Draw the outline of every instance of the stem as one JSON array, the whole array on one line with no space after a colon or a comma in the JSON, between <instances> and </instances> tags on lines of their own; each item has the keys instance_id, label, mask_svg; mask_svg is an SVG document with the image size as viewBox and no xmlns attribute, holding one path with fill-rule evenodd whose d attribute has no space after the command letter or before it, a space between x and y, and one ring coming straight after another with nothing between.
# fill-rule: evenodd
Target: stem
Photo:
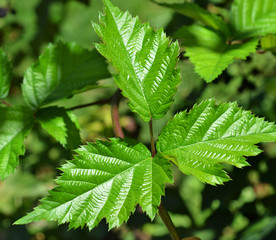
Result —
<instances>
[{"instance_id":1,"label":"stem","mask_svg":"<svg viewBox=\"0 0 276 240\"><path fill-rule=\"evenodd\" d=\"M124 134L121 126L119 120L119 105L121 97L121 93L119 89L118 89L112 97L111 102L111 111L113 127L113 130L116 137L124 138Z\"/></svg>"},{"instance_id":2,"label":"stem","mask_svg":"<svg viewBox=\"0 0 276 240\"><path fill-rule=\"evenodd\" d=\"M12 104L7 102L3 100L1 100L1 103L8 106L12 106Z\"/></svg>"},{"instance_id":3,"label":"stem","mask_svg":"<svg viewBox=\"0 0 276 240\"><path fill-rule=\"evenodd\" d=\"M155 146L154 138L153 134L152 119L149 121L149 122L150 140L151 138L151 149L152 157L154 157L156 153Z\"/></svg>"},{"instance_id":4,"label":"stem","mask_svg":"<svg viewBox=\"0 0 276 240\"><path fill-rule=\"evenodd\" d=\"M166 226L171 236L172 240L181 240L181 239L171 219L169 214L166 209L164 205L161 203L159 207L158 206L159 211L159 215Z\"/></svg>"},{"instance_id":5,"label":"stem","mask_svg":"<svg viewBox=\"0 0 276 240\"><path fill-rule=\"evenodd\" d=\"M82 108L91 106L96 105L101 105L105 104L110 103L110 102L112 98L107 98L109 99L104 99L93 102L92 103L84 104L77 106L67 109L68 110L74 110Z\"/></svg>"},{"instance_id":6,"label":"stem","mask_svg":"<svg viewBox=\"0 0 276 240\"><path fill-rule=\"evenodd\" d=\"M168 212L165 207L161 202L158 208L159 210L159 215L167 228L171 236L172 240L181 240L179 235L174 225ZM149 127L151 143L151 152L153 158L156 154L155 144L153 134L152 118L149 122Z\"/></svg>"}]
</instances>

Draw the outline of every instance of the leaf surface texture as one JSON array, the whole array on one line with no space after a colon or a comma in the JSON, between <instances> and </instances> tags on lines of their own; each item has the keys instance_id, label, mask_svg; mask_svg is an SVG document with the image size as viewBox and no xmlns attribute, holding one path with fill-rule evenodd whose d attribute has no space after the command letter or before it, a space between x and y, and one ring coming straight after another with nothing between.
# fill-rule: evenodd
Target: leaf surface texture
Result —
<instances>
[{"instance_id":1,"label":"leaf surface texture","mask_svg":"<svg viewBox=\"0 0 276 240\"><path fill-rule=\"evenodd\" d=\"M22 86L23 95L27 104L32 108L36 109L46 104L65 98L69 97L76 93L89 89L98 87L97 82L99 80L109 77L109 74L107 70L107 66L103 58L94 50L90 51L86 50L76 43L67 43L59 42L55 45L49 44L44 53L40 57L38 61L29 68L27 70L24 76L24 80Z\"/></svg>"},{"instance_id":2,"label":"leaf surface texture","mask_svg":"<svg viewBox=\"0 0 276 240\"><path fill-rule=\"evenodd\" d=\"M0 107L0 140L1 138L0 145L0 177L2 180L14 172L18 164L19 158L18 160L19 155L23 155L25 151L24 140L31 128L33 124L33 118L32 113L25 107Z\"/></svg>"},{"instance_id":3,"label":"leaf surface texture","mask_svg":"<svg viewBox=\"0 0 276 240\"><path fill-rule=\"evenodd\" d=\"M0 48L0 99L6 98L8 94L10 89L10 84L12 72L12 66L10 61L9 61L7 56L3 50L3 49Z\"/></svg>"},{"instance_id":4,"label":"leaf surface texture","mask_svg":"<svg viewBox=\"0 0 276 240\"><path fill-rule=\"evenodd\" d=\"M276 127L273 123L267 122L262 118L257 118L248 111L243 110L238 107L236 103L216 104L214 99L211 99L194 106L190 112L180 112L172 119L162 131L157 142L157 149L165 155L177 165L183 173L193 175L203 182L215 185L230 180L220 163L225 163L239 167L243 167L249 165L244 156L255 156L261 152L255 144L262 142L276 141Z\"/></svg>"},{"instance_id":5,"label":"leaf surface texture","mask_svg":"<svg viewBox=\"0 0 276 240\"><path fill-rule=\"evenodd\" d=\"M75 159L62 166L63 175L56 180L58 187L51 191L49 196L41 200L41 204L32 212L17 221L16 224L23 224L44 219L51 221L56 220L59 224L67 222L70 222L70 228L82 227L86 224L90 229L94 228L105 217L110 229L119 226L128 219L131 213L135 211L135 206L139 204L152 220L157 212L157 207L160 203L162 194L164 196L165 182L172 182L170 163L165 159L159 155L152 159L150 151L143 145L133 140L123 140L114 138L109 141L99 141L83 146L76 151L79 155L75 156Z\"/></svg>"},{"instance_id":6,"label":"leaf surface texture","mask_svg":"<svg viewBox=\"0 0 276 240\"><path fill-rule=\"evenodd\" d=\"M74 149L78 147L81 143L78 125L75 115L71 112L59 107L50 107L46 108L43 108L38 111L36 120L40 123L43 128L58 141L65 147L69 149Z\"/></svg>"},{"instance_id":7,"label":"leaf surface texture","mask_svg":"<svg viewBox=\"0 0 276 240\"><path fill-rule=\"evenodd\" d=\"M244 39L250 37L258 36L260 35L264 35L268 33L276 33L276 0L235 0L232 5L231 12L231 22L235 31L235 39Z\"/></svg>"},{"instance_id":8,"label":"leaf surface texture","mask_svg":"<svg viewBox=\"0 0 276 240\"><path fill-rule=\"evenodd\" d=\"M97 50L112 63L119 74L114 76L116 84L122 90L122 94L129 99L129 105L132 111L136 112L142 117L144 121L150 121L151 118L158 119L164 116L172 102L172 98L176 91L176 88L180 81L180 72L175 69L178 60L179 46L177 42L173 42L167 38L162 29L155 31L150 27L148 23L141 24L138 18L134 18L127 12L123 13L118 8L113 6L109 0L104 0L105 6L105 15L100 14L100 24L93 24L94 29L101 38L103 42L96 45Z\"/></svg>"},{"instance_id":9,"label":"leaf surface texture","mask_svg":"<svg viewBox=\"0 0 276 240\"><path fill-rule=\"evenodd\" d=\"M195 65L195 71L207 82L211 82L215 79L227 68L229 64L233 63L235 59L245 59L250 53L255 52L258 43L258 39L253 39L249 41L242 44L234 44L230 45L226 44L226 38L218 32L212 30L196 24L182 27L176 34L179 38L183 40L183 44L186 52L185 55L189 57L190 61Z\"/></svg>"}]
</instances>

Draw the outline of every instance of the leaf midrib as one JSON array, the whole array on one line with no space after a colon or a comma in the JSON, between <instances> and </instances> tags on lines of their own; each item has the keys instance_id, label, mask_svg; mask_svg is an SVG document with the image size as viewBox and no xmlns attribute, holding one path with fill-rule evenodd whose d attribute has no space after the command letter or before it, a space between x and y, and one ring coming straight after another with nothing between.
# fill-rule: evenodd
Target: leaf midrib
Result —
<instances>
[{"instance_id":1,"label":"leaf midrib","mask_svg":"<svg viewBox=\"0 0 276 240\"><path fill-rule=\"evenodd\" d=\"M115 19L115 15L114 17L113 13L108 6L105 7L108 7L109 11L110 12L114 22L115 22L117 33L120 37L122 44L123 42L124 49L126 53L126 54L128 57L128 61L129 61L132 68L132 70L135 76L135 78L139 85L141 89L141 92L145 101L147 105L147 107L151 118L151 113L147 98L146 97L144 91L143 91L144 89L139 80L134 67L131 60L130 56L126 48L126 45L125 45L121 34L118 28L117 23ZM133 32L132 30L132 32L131 35ZM145 38L145 35L144 36Z\"/></svg>"},{"instance_id":2,"label":"leaf midrib","mask_svg":"<svg viewBox=\"0 0 276 240\"><path fill-rule=\"evenodd\" d=\"M175 148L173 148L169 150L164 151L163 153L170 152L168 151L173 151L177 149L181 149L181 150L185 151L184 149L189 146L197 145L206 143L214 141L229 139L243 137L254 135L264 134L272 134L276 132L266 132L264 133L258 133L256 134L256 133L244 135L235 136L223 137L221 138L208 140L194 143L189 144Z\"/></svg>"},{"instance_id":3,"label":"leaf midrib","mask_svg":"<svg viewBox=\"0 0 276 240\"><path fill-rule=\"evenodd\" d=\"M93 188L79 195L75 195L77 196L75 197L69 201L66 202L50 210L51 211L60 207L73 201L77 198L83 196L83 195L88 193L95 189L96 188L114 179L119 175L122 174L127 171L131 170L131 169L136 167L140 165L142 163L150 160L151 159L152 161L152 158L150 157L147 158L137 163L126 169L118 174L116 174L112 177L106 181L103 182L97 185ZM63 182L69 181L71 180L67 180L57 179L60 181L65 181ZM74 170L77 169L79 168L74 168ZM74 193L70 193L68 194L72 194ZM71 167L70 171L72 169ZM45 211L47 211L46 208ZM80 170L82 170L81 168ZM42 212L41 214L43 214ZM152 163L153 165L153 162Z\"/></svg>"}]
</instances>

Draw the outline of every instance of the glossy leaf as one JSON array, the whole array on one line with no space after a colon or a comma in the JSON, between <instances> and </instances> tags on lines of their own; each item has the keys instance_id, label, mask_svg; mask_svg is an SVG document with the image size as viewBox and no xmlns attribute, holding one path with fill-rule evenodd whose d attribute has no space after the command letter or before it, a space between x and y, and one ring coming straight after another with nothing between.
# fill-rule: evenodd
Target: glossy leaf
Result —
<instances>
[{"instance_id":1,"label":"glossy leaf","mask_svg":"<svg viewBox=\"0 0 276 240\"><path fill-rule=\"evenodd\" d=\"M120 75L114 75L115 81L118 86L122 91L122 94L129 99L129 105L132 111L136 112L142 117L144 121L148 121L152 118L158 119L163 117L166 113L172 102L172 98L176 91L176 88L180 81L180 76L179 71L175 69L178 60L179 48L178 43L168 39L162 29L155 31L150 27L148 23L141 24L137 18L132 18L128 12L123 13L118 8L113 6L109 0L104 0L105 8L105 15L100 15L100 24L93 24L94 29L104 42L96 45L97 50L110 61Z\"/></svg>"},{"instance_id":2,"label":"glossy leaf","mask_svg":"<svg viewBox=\"0 0 276 240\"><path fill-rule=\"evenodd\" d=\"M263 35L270 33L276 33L276 0L234 0L231 10L231 22L235 31L235 39L245 39L251 37Z\"/></svg>"},{"instance_id":3,"label":"glossy leaf","mask_svg":"<svg viewBox=\"0 0 276 240\"><path fill-rule=\"evenodd\" d=\"M76 93L92 88L98 87L97 82L99 80L109 77L109 74L107 70L107 66L104 60L95 50L91 51L86 50L75 43L66 43L58 42L56 45L50 44L48 46L37 62L27 69L22 86L23 94L26 102L31 108L35 109L46 104L65 98L69 97Z\"/></svg>"},{"instance_id":4,"label":"glossy leaf","mask_svg":"<svg viewBox=\"0 0 276 240\"><path fill-rule=\"evenodd\" d=\"M8 94L10 89L10 84L12 72L12 66L10 61L9 61L7 56L3 50L3 49L0 48L0 99L6 98Z\"/></svg>"},{"instance_id":5,"label":"glossy leaf","mask_svg":"<svg viewBox=\"0 0 276 240\"><path fill-rule=\"evenodd\" d=\"M214 185L221 184L229 179L221 163L225 163L233 165L237 167L243 167L249 165L244 156L255 156L261 152L255 144L262 142L276 141L276 127L273 123L267 122L262 118L257 118L248 111L243 110L238 107L236 103L216 104L214 99L211 99L194 106L190 112L180 112L172 119L162 131L157 142L157 149L175 163L180 169L184 173L188 175L191 174L198 178L200 181Z\"/></svg>"},{"instance_id":6,"label":"glossy leaf","mask_svg":"<svg viewBox=\"0 0 276 240\"><path fill-rule=\"evenodd\" d=\"M123 222L127 221L131 213L135 211L135 206L139 204L152 220L156 213L161 200L161 195L164 195L165 183L172 182L170 163L159 155L152 159L150 151L143 145L133 140L125 140L113 138L109 141L99 141L83 146L76 151L79 155L75 156L75 159L62 166L61 170L65 173L55 181L60 185L51 191L49 196L41 200L41 204L32 212L17 221L16 224L23 224L44 219L51 221L58 221L59 224L70 222L70 228L82 227L86 224L90 229L94 228L104 217L109 224L109 228L120 226Z\"/></svg>"},{"instance_id":7,"label":"glossy leaf","mask_svg":"<svg viewBox=\"0 0 276 240\"><path fill-rule=\"evenodd\" d=\"M195 3L191 3L185 2L186 3L172 4L162 3L158 3L159 5L170 8L179 13L193 19L198 21L211 28L217 30L222 33L226 36L230 36L230 31L228 25L218 16L209 12Z\"/></svg>"},{"instance_id":8,"label":"glossy leaf","mask_svg":"<svg viewBox=\"0 0 276 240\"><path fill-rule=\"evenodd\" d=\"M38 111L36 120L40 123L43 128L66 148L73 149L78 148L81 143L78 125L75 115L71 111L67 111L63 108L53 107L49 107L47 108L43 108Z\"/></svg>"},{"instance_id":9,"label":"glossy leaf","mask_svg":"<svg viewBox=\"0 0 276 240\"><path fill-rule=\"evenodd\" d=\"M226 69L229 64L233 63L235 59L245 59L250 53L255 52L258 43L258 39L253 39L249 41L242 44L237 43L229 45L230 44L226 44L226 38L222 35L217 32L196 24L182 27L176 34L180 39L183 39L183 44L185 47L186 55L195 66L195 71L207 82L211 82L215 79Z\"/></svg>"},{"instance_id":10,"label":"glossy leaf","mask_svg":"<svg viewBox=\"0 0 276 240\"><path fill-rule=\"evenodd\" d=\"M24 143L24 139L29 132L32 126L33 122L33 118L32 113L25 107L0 107L0 140L1 138L0 145L0 177L2 180L14 172L18 164L19 159L19 155L23 155L25 151Z\"/></svg>"}]
</instances>

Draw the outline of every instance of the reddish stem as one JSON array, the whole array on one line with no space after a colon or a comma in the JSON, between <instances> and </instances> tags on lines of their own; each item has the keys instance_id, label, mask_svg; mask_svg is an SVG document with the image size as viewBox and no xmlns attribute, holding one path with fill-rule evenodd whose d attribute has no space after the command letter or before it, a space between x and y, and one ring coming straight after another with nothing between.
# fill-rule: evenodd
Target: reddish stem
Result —
<instances>
[{"instance_id":1,"label":"reddish stem","mask_svg":"<svg viewBox=\"0 0 276 240\"><path fill-rule=\"evenodd\" d=\"M113 127L113 130L116 137L124 138L124 134L122 128L120 124L119 117L119 105L121 97L121 93L119 89L118 89L113 96L111 100L111 111Z\"/></svg>"}]
</instances>

